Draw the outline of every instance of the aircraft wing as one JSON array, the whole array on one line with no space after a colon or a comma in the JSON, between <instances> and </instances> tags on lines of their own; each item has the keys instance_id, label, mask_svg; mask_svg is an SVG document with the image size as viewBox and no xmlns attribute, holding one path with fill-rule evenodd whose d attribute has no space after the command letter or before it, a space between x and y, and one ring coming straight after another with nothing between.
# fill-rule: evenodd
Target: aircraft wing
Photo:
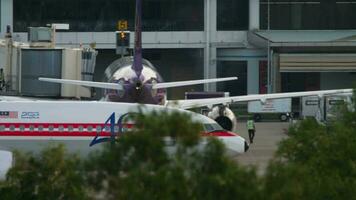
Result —
<instances>
[{"instance_id":1,"label":"aircraft wing","mask_svg":"<svg viewBox=\"0 0 356 200\"><path fill-rule=\"evenodd\" d=\"M39 78L40 81L42 81L56 83L67 84L84 86L91 87L107 89L122 90L123 90L123 86L117 83L108 83L100 82L84 81L74 80L64 79L46 78Z\"/></svg>"},{"instance_id":2,"label":"aircraft wing","mask_svg":"<svg viewBox=\"0 0 356 200\"><path fill-rule=\"evenodd\" d=\"M196 80L186 81L168 82L162 83L158 83L153 85L152 88L155 89L167 88L184 86L201 84L208 83L218 82L227 81L236 80L239 78L235 77L229 77L225 78L221 78L207 79Z\"/></svg>"},{"instance_id":3,"label":"aircraft wing","mask_svg":"<svg viewBox=\"0 0 356 200\"><path fill-rule=\"evenodd\" d=\"M169 101L166 106L178 107L182 109L187 109L191 108L208 106L209 107L219 104L228 104L236 102L243 102L254 101L258 100L262 102L271 99L290 98L294 97L313 96L317 96L321 97L325 95L343 94L347 93L349 94L353 92L353 89L338 89L334 90L322 90L318 91L298 92L279 93L267 94L263 94L247 95L241 96L225 97L215 98L197 99L187 100Z\"/></svg>"},{"instance_id":4,"label":"aircraft wing","mask_svg":"<svg viewBox=\"0 0 356 200\"><path fill-rule=\"evenodd\" d=\"M30 101L34 99L29 98L14 96L1 96L0 94L0 101Z\"/></svg>"}]
</instances>

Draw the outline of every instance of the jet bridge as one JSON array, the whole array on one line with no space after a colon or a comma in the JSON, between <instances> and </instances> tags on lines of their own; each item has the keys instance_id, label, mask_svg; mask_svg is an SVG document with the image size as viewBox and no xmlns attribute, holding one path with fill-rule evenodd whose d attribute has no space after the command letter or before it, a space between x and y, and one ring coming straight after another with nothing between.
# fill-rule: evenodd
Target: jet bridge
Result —
<instances>
[{"instance_id":1,"label":"jet bridge","mask_svg":"<svg viewBox=\"0 0 356 200\"><path fill-rule=\"evenodd\" d=\"M11 35L10 30L7 34L5 39L0 39L0 67L4 72L5 84L0 90L0 95L13 95L39 97L64 98L91 98L92 94L91 89L79 86L65 85L50 83L46 83L38 81L39 77L59 78L92 81L95 67L97 52L91 48L73 48L51 47L52 43L49 38L52 38L46 32L46 27L40 27L37 32L35 28L30 29L32 34L36 35L36 37L29 37L29 43L24 43L13 41Z\"/></svg>"}]
</instances>

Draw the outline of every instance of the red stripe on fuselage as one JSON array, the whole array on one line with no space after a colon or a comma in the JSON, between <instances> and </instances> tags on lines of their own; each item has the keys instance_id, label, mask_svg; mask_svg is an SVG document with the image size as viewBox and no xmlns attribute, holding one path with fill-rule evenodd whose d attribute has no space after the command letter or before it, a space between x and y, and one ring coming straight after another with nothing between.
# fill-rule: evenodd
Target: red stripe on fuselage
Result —
<instances>
[{"instance_id":1,"label":"red stripe on fuselage","mask_svg":"<svg viewBox=\"0 0 356 200\"><path fill-rule=\"evenodd\" d=\"M41 126L44 128L49 128L50 126L54 128L61 128L59 127L67 128L71 127L72 128L86 128L91 127L96 128L97 126L106 127L110 127L110 124L104 125L106 124L92 123L79 123L81 124L75 123L33 123L0 123L0 126L4 126L5 128L9 128L12 126L15 128L21 128L19 127L29 128L32 126L36 127L37 128ZM122 125L126 128L132 128L133 126L133 124L124 124Z\"/></svg>"},{"instance_id":2,"label":"red stripe on fuselage","mask_svg":"<svg viewBox=\"0 0 356 200\"><path fill-rule=\"evenodd\" d=\"M0 123L0 130L2 126L5 130L0 131L0 136L28 136L37 137L35 136L60 137L64 136L67 137L93 137L98 135L105 137L110 136L110 131L104 129L97 133L96 127L101 126L99 127L106 128L104 127L110 128L110 125L101 124L93 123L83 123L79 124L71 123ZM227 131L215 131L211 132L203 132L201 135L205 137L209 136L218 137L231 137L238 136L237 134ZM133 128L134 124L123 124L124 128L129 128L127 129ZM40 126L43 129L54 128L55 130L38 130ZM67 128L80 129L84 129L83 131L73 130L71 131ZM33 128L33 130L18 130L22 128L27 129ZM17 130L7 130L12 128L17 129ZM85 129L89 128L90 126L91 131ZM59 128L63 128L63 130L59 130ZM114 126L117 127L117 125Z\"/></svg>"},{"instance_id":3,"label":"red stripe on fuselage","mask_svg":"<svg viewBox=\"0 0 356 200\"><path fill-rule=\"evenodd\" d=\"M237 134L227 131L212 131L214 132L202 133L202 136L207 136L222 137L229 137L238 136Z\"/></svg>"},{"instance_id":4,"label":"red stripe on fuselage","mask_svg":"<svg viewBox=\"0 0 356 200\"><path fill-rule=\"evenodd\" d=\"M94 137L98 134L95 132L70 132L48 131L4 131L0 132L0 139L2 135L3 136L17 136L36 137L40 136L53 137ZM110 136L110 133L104 132L102 132L97 135L101 136L106 137Z\"/></svg>"}]
</instances>

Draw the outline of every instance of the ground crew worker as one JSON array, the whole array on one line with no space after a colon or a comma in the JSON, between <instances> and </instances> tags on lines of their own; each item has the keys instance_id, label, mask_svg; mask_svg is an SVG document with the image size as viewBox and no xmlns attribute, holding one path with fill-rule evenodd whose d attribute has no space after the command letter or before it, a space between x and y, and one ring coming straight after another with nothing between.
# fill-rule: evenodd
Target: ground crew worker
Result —
<instances>
[{"instance_id":1,"label":"ground crew worker","mask_svg":"<svg viewBox=\"0 0 356 200\"><path fill-rule=\"evenodd\" d=\"M2 91L5 86L5 82L3 68L1 68L0 71L0 91Z\"/></svg>"},{"instance_id":2,"label":"ground crew worker","mask_svg":"<svg viewBox=\"0 0 356 200\"><path fill-rule=\"evenodd\" d=\"M247 126L249 137L250 143L253 143L253 141L255 134L255 125L253 120L251 119L250 118L247 122Z\"/></svg>"}]
</instances>

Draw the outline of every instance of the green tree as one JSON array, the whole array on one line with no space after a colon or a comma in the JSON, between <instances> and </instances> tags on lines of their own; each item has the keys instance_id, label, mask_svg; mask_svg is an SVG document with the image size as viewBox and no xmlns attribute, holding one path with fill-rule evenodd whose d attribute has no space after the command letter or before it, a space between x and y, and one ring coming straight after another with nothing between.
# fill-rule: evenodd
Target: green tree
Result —
<instances>
[{"instance_id":1,"label":"green tree","mask_svg":"<svg viewBox=\"0 0 356 200\"><path fill-rule=\"evenodd\" d=\"M356 116L355 110L356 103L353 109L342 109L340 118L327 126L321 125L314 120L309 119L301 122L298 126L292 127L289 132L289 138L281 142L274 160L270 164L265 177L264 186L264 195L269 199L356 199L355 193L356 185Z\"/></svg>"},{"instance_id":2,"label":"green tree","mask_svg":"<svg viewBox=\"0 0 356 200\"><path fill-rule=\"evenodd\" d=\"M153 112L149 114L138 113L134 118L137 128L131 132L123 134L114 145L109 145L101 152L96 153L88 161L88 178L94 191L103 193L107 199L232 199L236 198L243 199L256 199L260 193L258 179L254 169L246 169L237 165L226 156L224 144L213 138L204 139L200 138L202 128L200 124L193 121L188 114L177 112ZM204 148L197 144L206 144Z\"/></svg>"},{"instance_id":3,"label":"green tree","mask_svg":"<svg viewBox=\"0 0 356 200\"><path fill-rule=\"evenodd\" d=\"M66 155L63 145L52 147L45 148L39 155L33 155L29 153L25 154L17 152L15 154L15 164L8 173L5 181L0 184L0 199L47 199L86 199L86 194L84 184L84 178L80 160L75 155Z\"/></svg>"}]
</instances>

